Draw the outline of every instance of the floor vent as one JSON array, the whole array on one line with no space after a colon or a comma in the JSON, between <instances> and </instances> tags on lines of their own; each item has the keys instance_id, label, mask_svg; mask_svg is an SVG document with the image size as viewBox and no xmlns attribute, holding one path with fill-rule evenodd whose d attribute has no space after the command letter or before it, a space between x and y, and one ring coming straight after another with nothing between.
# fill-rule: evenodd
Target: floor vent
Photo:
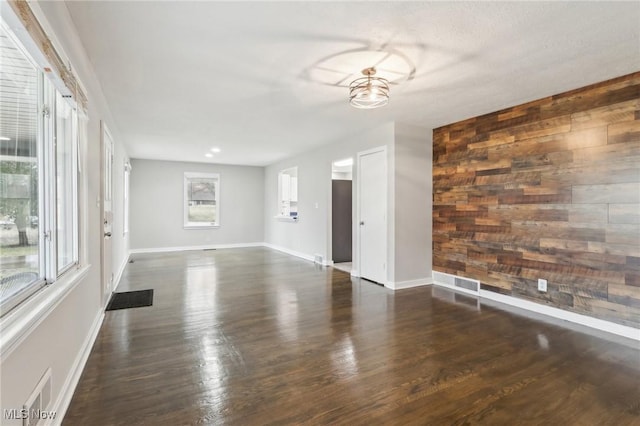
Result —
<instances>
[{"instance_id":1,"label":"floor vent","mask_svg":"<svg viewBox=\"0 0 640 426\"><path fill-rule=\"evenodd\" d=\"M477 295L479 295L480 287L480 282L477 280L434 271L433 276L434 284L439 285L461 291L462 292Z\"/></svg>"},{"instance_id":2,"label":"floor vent","mask_svg":"<svg viewBox=\"0 0 640 426\"><path fill-rule=\"evenodd\" d=\"M455 277L455 284L454 284L456 287L465 289L479 294L480 285L479 281L461 277Z\"/></svg>"},{"instance_id":3,"label":"floor vent","mask_svg":"<svg viewBox=\"0 0 640 426\"><path fill-rule=\"evenodd\" d=\"M32 426L38 424L40 420L50 418L50 416L47 411L49 408L51 401L52 392L51 387L51 370L49 367L36 386L33 392L24 404L24 408L23 425L26 426Z\"/></svg>"}]
</instances>

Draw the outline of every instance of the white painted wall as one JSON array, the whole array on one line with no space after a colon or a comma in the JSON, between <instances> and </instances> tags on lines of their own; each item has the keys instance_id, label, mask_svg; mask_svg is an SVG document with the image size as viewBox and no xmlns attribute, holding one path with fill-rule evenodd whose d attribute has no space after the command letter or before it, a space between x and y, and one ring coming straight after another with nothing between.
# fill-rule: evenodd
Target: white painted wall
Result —
<instances>
[{"instance_id":1,"label":"white painted wall","mask_svg":"<svg viewBox=\"0 0 640 426\"><path fill-rule=\"evenodd\" d=\"M351 171L343 172L333 171L332 174L332 179L337 180L351 180L353 179L352 175L353 176Z\"/></svg>"},{"instance_id":2,"label":"white painted wall","mask_svg":"<svg viewBox=\"0 0 640 426\"><path fill-rule=\"evenodd\" d=\"M412 282L418 280L430 280L432 272L432 130L404 124L396 123L395 127L394 160L394 204L395 208L394 221L394 273L392 281L396 283Z\"/></svg>"},{"instance_id":3,"label":"white painted wall","mask_svg":"<svg viewBox=\"0 0 640 426\"><path fill-rule=\"evenodd\" d=\"M265 243L309 259L320 253L326 261L331 259L331 180L334 175L331 170L333 161L349 157L356 158L358 152L382 146L387 147L388 169L388 235L387 278L390 287L397 288L431 282L432 255L431 222L432 197L431 170L432 147L430 130L398 123L387 123L367 132L319 149L296 156L267 167L265 174ZM299 218L297 222L283 222L275 218L277 211L277 175L282 169L298 166L299 203ZM353 196L354 227L353 232L353 274L358 273L357 178L357 160L353 168L354 191Z\"/></svg>"},{"instance_id":4,"label":"white painted wall","mask_svg":"<svg viewBox=\"0 0 640 426\"><path fill-rule=\"evenodd\" d=\"M81 149L82 172L80 179L81 264L90 265L87 275L64 297L58 300L58 304L24 335L24 339L7 356L3 356L0 362L0 409L20 408L46 369L52 367L52 393L53 409L63 410L66 398L70 398L85 349L90 349L92 334L100 324L103 315L100 300L100 243L102 236L102 227L100 217L100 120L105 120L114 136L116 155L121 159L126 156L118 131L114 124L92 66L76 33L64 2L30 3L49 37L64 50L86 90L89 101L88 141ZM123 255L127 250L127 239L123 236L114 240L114 252L119 258L114 257L114 265L121 264ZM114 222L121 227L122 210L114 212ZM22 425L22 420L12 421L3 419L2 425ZM114 197L117 201L121 196L121 184L115 187ZM44 291L51 292L55 285Z\"/></svg>"},{"instance_id":5,"label":"white painted wall","mask_svg":"<svg viewBox=\"0 0 640 426\"><path fill-rule=\"evenodd\" d=\"M264 235L263 218L262 212L264 207L264 167L257 167L133 159L132 163L131 180L130 218L131 250L149 250L188 247L206 247L222 245L261 243ZM220 224L219 228L183 229L184 172L220 173Z\"/></svg>"},{"instance_id":6,"label":"white painted wall","mask_svg":"<svg viewBox=\"0 0 640 426\"><path fill-rule=\"evenodd\" d=\"M266 167L264 185L265 198L264 213L265 242L279 248L309 257L319 254L326 260L331 258L331 193L332 165L334 161L350 157L356 158L357 152L381 146L393 145L394 129L393 123L385 123L362 134L354 135L347 140L341 140L325 147L298 155ZM298 166L298 204L299 218L297 222L284 222L276 219L278 204L278 174L282 169ZM357 171L354 165L354 188L357 187ZM357 247L356 229L354 225L354 247ZM354 192L354 215L356 210L356 196ZM354 269L357 269L357 260L354 258Z\"/></svg>"}]
</instances>

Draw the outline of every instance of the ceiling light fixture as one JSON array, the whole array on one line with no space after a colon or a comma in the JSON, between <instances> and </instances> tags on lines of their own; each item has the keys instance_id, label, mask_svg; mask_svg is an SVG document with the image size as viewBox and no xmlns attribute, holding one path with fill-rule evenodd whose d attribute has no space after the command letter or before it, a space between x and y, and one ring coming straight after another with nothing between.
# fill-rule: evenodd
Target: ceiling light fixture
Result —
<instances>
[{"instance_id":1,"label":"ceiling light fixture","mask_svg":"<svg viewBox=\"0 0 640 426\"><path fill-rule=\"evenodd\" d=\"M221 149L217 147L213 147L212 149L211 147L211 152L216 153L220 153L221 151Z\"/></svg>"},{"instance_id":2,"label":"ceiling light fixture","mask_svg":"<svg viewBox=\"0 0 640 426\"><path fill-rule=\"evenodd\" d=\"M211 153L207 153L206 152L205 157L212 158L213 156L213 154Z\"/></svg>"},{"instance_id":3,"label":"ceiling light fixture","mask_svg":"<svg viewBox=\"0 0 640 426\"><path fill-rule=\"evenodd\" d=\"M357 79L352 82L349 87L349 91L350 95L349 100L350 104L354 107L364 109L371 109L381 107L387 104L389 99L389 85L388 80L378 77L374 77L376 70L373 66L362 70L363 77Z\"/></svg>"}]
</instances>

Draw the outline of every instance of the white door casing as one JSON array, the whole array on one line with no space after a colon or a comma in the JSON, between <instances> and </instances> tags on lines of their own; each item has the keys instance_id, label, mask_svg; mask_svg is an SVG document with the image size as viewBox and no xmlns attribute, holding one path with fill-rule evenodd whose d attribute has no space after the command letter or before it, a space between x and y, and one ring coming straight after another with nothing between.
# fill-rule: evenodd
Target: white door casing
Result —
<instances>
[{"instance_id":1,"label":"white door casing","mask_svg":"<svg viewBox=\"0 0 640 426\"><path fill-rule=\"evenodd\" d=\"M384 285L387 281L387 186L387 158L386 147L378 148L358 153L358 188L357 219L359 263L359 276L377 282Z\"/></svg>"},{"instance_id":2,"label":"white door casing","mask_svg":"<svg viewBox=\"0 0 640 426\"><path fill-rule=\"evenodd\" d=\"M102 257L101 261L103 306L107 303L113 290L112 244L112 224L113 218L112 205L113 183L113 139L105 123L101 121L102 133L102 183L101 187L102 203Z\"/></svg>"}]
</instances>

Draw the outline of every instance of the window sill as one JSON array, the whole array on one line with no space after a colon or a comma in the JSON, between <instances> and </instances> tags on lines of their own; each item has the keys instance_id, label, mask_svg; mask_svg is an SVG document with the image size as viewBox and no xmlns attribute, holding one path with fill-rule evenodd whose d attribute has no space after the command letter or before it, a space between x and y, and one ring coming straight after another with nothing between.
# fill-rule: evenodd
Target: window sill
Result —
<instances>
[{"instance_id":1,"label":"window sill","mask_svg":"<svg viewBox=\"0 0 640 426\"><path fill-rule=\"evenodd\" d=\"M182 227L186 230L195 229L211 229L220 228L220 225L218 224L214 225L185 225Z\"/></svg>"},{"instance_id":2,"label":"window sill","mask_svg":"<svg viewBox=\"0 0 640 426\"><path fill-rule=\"evenodd\" d=\"M0 356L4 359L30 334L87 275L91 265L78 266L75 270L70 270L54 283L44 287L0 319Z\"/></svg>"},{"instance_id":3,"label":"window sill","mask_svg":"<svg viewBox=\"0 0 640 426\"><path fill-rule=\"evenodd\" d=\"M293 217L289 216L284 216L279 215L275 216L275 219L282 222L297 222L298 220L298 216Z\"/></svg>"}]
</instances>

